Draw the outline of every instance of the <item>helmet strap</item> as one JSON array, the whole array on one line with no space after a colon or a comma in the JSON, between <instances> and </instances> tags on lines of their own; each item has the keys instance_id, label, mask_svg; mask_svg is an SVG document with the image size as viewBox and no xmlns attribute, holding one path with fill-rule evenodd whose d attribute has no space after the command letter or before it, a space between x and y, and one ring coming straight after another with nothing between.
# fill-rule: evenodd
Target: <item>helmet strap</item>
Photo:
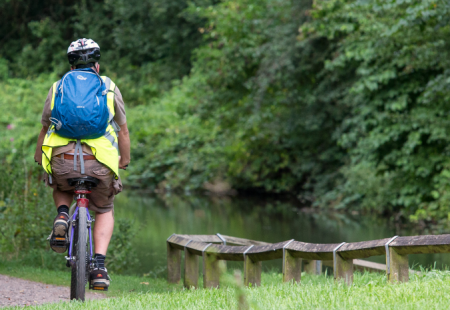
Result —
<instances>
[{"instance_id":1,"label":"helmet strap","mask_svg":"<svg viewBox=\"0 0 450 310\"><path fill-rule=\"evenodd\" d=\"M90 63L85 64L81 64L74 66L77 68L75 69L90 68L96 66L94 65L96 64L92 62Z\"/></svg>"}]
</instances>

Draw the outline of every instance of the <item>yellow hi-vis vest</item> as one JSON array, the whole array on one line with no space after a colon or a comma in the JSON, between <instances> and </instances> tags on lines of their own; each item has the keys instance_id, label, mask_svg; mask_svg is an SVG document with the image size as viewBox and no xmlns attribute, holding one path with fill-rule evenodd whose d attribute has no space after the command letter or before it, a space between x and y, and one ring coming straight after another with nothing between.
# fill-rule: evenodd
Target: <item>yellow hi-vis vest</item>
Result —
<instances>
[{"instance_id":1,"label":"yellow hi-vis vest","mask_svg":"<svg viewBox=\"0 0 450 310\"><path fill-rule=\"evenodd\" d=\"M109 123L104 136L94 139L81 139L80 142L84 143L90 147L93 154L99 162L111 169L114 173L117 180L119 174L118 155L119 157L118 144L118 138L114 126L118 126L112 121L115 114L114 106L115 84L111 79L105 76L101 76L104 82L106 87L109 91L107 94L107 104L109 111ZM58 147L65 146L73 141L75 142L78 140L63 137L58 135L55 131L55 126L53 123L49 128L44 139L42 147L42 166L49 175L52 175L51 161L53 148ZM53 110L55 99L55 95L58 84L56 81L53 85L51 106L51 110Z\"/></svg>"}]
</instances>

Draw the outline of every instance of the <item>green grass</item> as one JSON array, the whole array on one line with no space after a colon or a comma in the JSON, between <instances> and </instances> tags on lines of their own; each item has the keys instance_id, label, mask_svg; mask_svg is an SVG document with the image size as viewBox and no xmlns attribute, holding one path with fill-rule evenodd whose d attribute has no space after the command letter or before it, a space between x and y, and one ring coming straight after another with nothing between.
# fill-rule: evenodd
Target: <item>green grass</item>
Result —
<instances>
[{"instance_id":1,"label":"green grass","mask_svg":"<svg viewBox=\"0 0 450 310\"><path fill-rule=\"evenodd\" d=\"M355 273L354 284L349 287L340 283L335 283L331 277L302 275L302 285L281 283L282 277L277 273L262 273L262 287L253 288L242 288L236 285L234 278L231 274L227 274L221 279L221 289L209 289L185 290L179 285L169 285L164 279L160 279L115 275L108 296L115 297L103 300L88 301L84 303L74 302L69 302L30 307L32 309L48 310L53 309L231 309L237 309L237 296L242 293L247 299L250 309L406 309L445 309L449 307L450 293L450 272L433 270L417 275L411 275L409 283L397 284L387 284L384 274ZM51 284L67 285L69 278L69 273L0 264L0 273L43 282ZM149 285L141 284L141 282L149 282Z\"/></svg>"}]
</instances>

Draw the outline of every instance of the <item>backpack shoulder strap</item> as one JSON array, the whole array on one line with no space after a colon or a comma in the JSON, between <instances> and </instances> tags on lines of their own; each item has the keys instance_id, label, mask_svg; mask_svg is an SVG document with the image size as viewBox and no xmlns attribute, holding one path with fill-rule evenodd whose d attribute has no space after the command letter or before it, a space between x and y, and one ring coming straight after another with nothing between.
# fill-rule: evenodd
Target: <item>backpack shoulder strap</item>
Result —
<instances>
[{"instance_id":1,"label":"backpack shoulder strap","mask_svg":"<svg viewBox=\"0 0 450 310\"><path fill-rule=\"evenodd\" d=\"M62 80L61 79L59 80L55 83L57 87L56 91L59 91L60 85Z\"/></svg>"},{"instance_id":2,"label":"backpack shoulder strap","mask_svg":"<svg viewBox=\"0 0 450 310\"><path fill-rule=\"evenodd\" d=\"M60 87L61 80L59 80L53 84L52 89L52 94L51 105L51 109L52 111L54 106L55 100L55 98L59 90L59 85Z\"/></svg>"},{"instance_id":3,"label":"backpack shoulder strap","mask_svg":"<svg viewBox=\"0 0 450 310\"><path fill-rule=\"evenodd\" d=\"M115 84L109 77L105 76L101 76L101 77L105 84L106 90L105 94L103 95L107 95L107 104L109 112L109 120L112 124L117 133L116 127L119 127L115 123L113 119L115 114L114 107L115 92L114 91L116 86Z\"/></svg>"},{"instance_id":4,"label":"backpack shoulder strap","mask_svg":"<svg viewBox=\"0 0 450 310\"><path fill-rule=\"evenodd\" d=\"M105 84L106 89L109 90L111 85L111 79L109 77L105 76L101 76L101 77Z\"/></svg>"},{"instance_id":5,"label":"backpack shoulder strap","mask_svg":"<svg viewBox=\"0 0 450 310\"><path fill-rule=\"evenodd\" d=\"M66 73L65 73L63 77L59 80L57 82L56 81L54 85L56 85L56 90L55 94L57 95L61 93L60 92L61 84L65 76L69 73L70 73L70 71Z\"/></svg>"},{"instance_id":6,"label":"backpack shoulder strap","mask_svg":"<svg viewBox=\"0 0 450 310\"><path fill-rule=\"evenodd\" d=\"M115 84L109 77L105 76L101 76L102 79L105 85L106 90L109 92L114 92L115 86Z\"/></svg>"}]
</instances>

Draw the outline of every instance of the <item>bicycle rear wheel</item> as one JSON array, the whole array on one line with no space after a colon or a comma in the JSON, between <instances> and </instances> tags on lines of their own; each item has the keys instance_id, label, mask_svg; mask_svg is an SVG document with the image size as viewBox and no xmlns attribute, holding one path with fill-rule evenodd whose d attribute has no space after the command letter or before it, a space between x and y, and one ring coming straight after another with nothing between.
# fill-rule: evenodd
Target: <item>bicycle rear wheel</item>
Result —
<instances>
[{"instance_id":1,"label":"bicycle rear wheel","mask_svg":"<svg viewBox=\"0 0 450 310\"><path fill-rule=\"evenodd\" d=\"M74 229L73 248L73 252L75 256L75 260L72 265L71 282L71 293L70 299L75 299L83 301L85 300L85 287L87 278L86 276L87 254L87 209L82 207L78 209L78 214L75 228Z\"/></svg>"}]
</instances>

